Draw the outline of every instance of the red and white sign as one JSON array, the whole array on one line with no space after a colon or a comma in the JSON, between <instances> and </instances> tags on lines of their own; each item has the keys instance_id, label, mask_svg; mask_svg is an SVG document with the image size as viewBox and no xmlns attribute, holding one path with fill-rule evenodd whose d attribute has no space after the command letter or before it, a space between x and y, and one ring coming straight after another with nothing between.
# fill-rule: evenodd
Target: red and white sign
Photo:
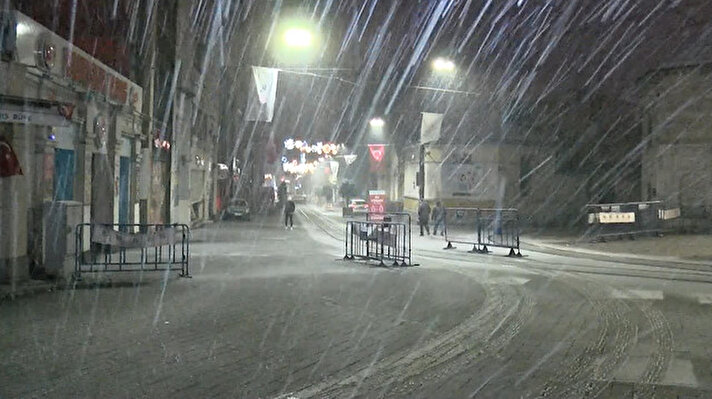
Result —
<instances>
[{"instance_id":1,"label":"red and white sign","mask_svg":"<svg viewBox=\"0 0 712 399\"><path fill-rule=\"evenodd\" d=\"M373 161L377 162L381 162L383 160L385 152L385 145L383 144L369 144L368 147L369 147L369 151Z\"/></svg>"},{"instance_id":2,"label":"red and white sign","mask_svg":"<svg viewBox=\"0 0 712 399\"><path fill-rule=\"evenodd\" d=\"M385 154L385 144L369 144L370 162L370 172L379 172L383 170L383 162Z\"/></svg>"},{"instance_id":3,"label":"red and white sign","mask_svg":"<svg viewBox=\"0 0 712 399\"><path fill-rule=\"evenodd\" d=\"M369 190L369 201L368 205L372 220L382 220L386 209L386 194L384 190Z\"/></svg>"}]
</instances>

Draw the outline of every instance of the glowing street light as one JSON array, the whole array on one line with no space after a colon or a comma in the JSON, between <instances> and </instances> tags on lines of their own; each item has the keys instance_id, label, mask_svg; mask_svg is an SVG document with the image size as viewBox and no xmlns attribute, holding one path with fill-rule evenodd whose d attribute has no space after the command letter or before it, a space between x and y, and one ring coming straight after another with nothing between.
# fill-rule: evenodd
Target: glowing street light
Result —
<instances>
[{"instance_id":1,"label":"glowing street light","mask_svg":"<svg viewBox=\"0 0 712 399\"><path fill-rule=\"evenodd\" d=\"M284 35L284 39L285 43L288 47L297 48L306 48L311 46L313 42L314 38L312 32L306 29L302 28L290 28L285 31Z\"/></svg>"},{"instance_id":2,"label":"glowing street light","mask_svg":"<svg viewBox=\"0 0 712 399\"><path fill-rule=\"evenodd\" d=\"M440 72L451 72L455 70L455 66L454 62L448 59L444 58L437 58L433 61L432 65L433 69Z\"/></svg>"},{"instance_id":3,"label":"glowing street light","mask_svg":"<svg viewBox=\"0 0 712 399\"><path fill-rule=\"evenodd\" d=\"M384 120L381 118L377 117L370 120L370 126L374 128L380 128L384 126L385 124Z\"/></svg>"}]
</instances>

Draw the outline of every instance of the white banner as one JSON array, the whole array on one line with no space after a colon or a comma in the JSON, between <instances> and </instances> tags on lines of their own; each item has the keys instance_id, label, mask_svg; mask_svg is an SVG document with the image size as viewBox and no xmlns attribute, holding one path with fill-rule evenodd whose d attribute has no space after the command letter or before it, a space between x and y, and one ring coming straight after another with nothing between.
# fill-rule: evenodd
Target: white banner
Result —
<instances>
[{"instance_id":1,"label":"white banner","mask_svg":"<svg viewBox=\"0 0 712 399\"><path fill-rule=\"evenodd\" d=\"M339 169L339 165L340 165L338 161L330 161L330 165L331 175L328 181L332 184L336 184L337 182L338 173Z\"/></svg>"},{"instance_id":2,"label":"white banner","mask_svg":"<svg viewBox=\"0 0 712 399\"><path fill-rule=\"evenodd\" d=\"M275 102L278 77L278 69L252 66L253 82L248 100L246 116L246 121L256 121L271 122L274 114L274 106Z\"/></svg>"},{"instance_id":3,"label":"white banner","mask_svg":"<svg viewBox=\"0 0 712 399\"><path fill-rule=\"evenodd\" d=\"M635 223L635 212L601 212L597 213L592 213L588 215L588 224L594 224L598 223L603 224L615 224L624 223L628 224Z\"/></svg>"},{"instance_id":4,"label":"white banner","mask_svg":"<svg viewBox=\"0 0 712 399\"><path fill-rule=\"evenodd\" d=\"M421 135L420 144L425 144L436 141L440 138L442 121L443 119L443 114L439 113L434 113L422 112Z\"/></svg>"},{"instance_id":5,"label":"white banner","mask_svg":"<svg viewBox=\"0 0 712 399\"><path fill-rule=\"evenodd\" d=\"M112 226L100 225L91 225L91 242L123 248L143 248L154 247L173 244L180 240L177 238L178 230L173 227L168 227L154 230L147 233L132 233L115 231Z\"/></svg>"}]
</instances>

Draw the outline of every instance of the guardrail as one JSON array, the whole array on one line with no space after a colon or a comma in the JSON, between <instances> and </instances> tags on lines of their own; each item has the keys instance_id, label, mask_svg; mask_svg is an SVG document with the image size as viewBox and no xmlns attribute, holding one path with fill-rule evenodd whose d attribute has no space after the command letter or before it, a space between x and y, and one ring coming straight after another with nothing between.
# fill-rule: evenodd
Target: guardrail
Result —
<instances>
[{"instance_id":1,"label":"guardrail","mask_svg":"<svg viewBox=\"0 0 712 399\"><path fill-rule=\"evenodd\" d=\"M641 202L597 204L587 204L586 208L588 229L586 235L592 238L602 240L614 237L620 238L627 237L633 238L637 235L659 235L671 228L670 223L680 217L680 208L667 209L663 201L647 201Z\"/></svg>"},{"instance_id":2,"label":"guardrail","mask_svg":"<svg viewBox=\"0 0 712 399\"><path fill-rule=\"evenodd\" d=\"M455 249L454 243L472 245L471 253L489 253L489 247L497 247L509 249L508 256L514 256L521 257L519 235L520 237L520 223L517 209L496 208L492 209L474 208L446 208L445 231L445 240L447 244L444 249Z\"/></svg>"},{"instance_id":3,"label":"guardrail","mask_svg":"<svg viewBox=\"0 0 712 399\"><path fill-rule=\"evenodd\" d=\"M180 271L180 277L191 277L189 271L190 249L190 228L184 224L163 225L159 224L90 224L86 223L77 225L75 231L75 264L74 279L81 280L82 273L113 272L160 271ZM87 237L91 245L89 251L84 251L85 243Z\"/></svg>"},{"instance_id":4,"label":"guardrail","mask_svg":"<svg viewBox=\"0 0 712 399\"><path fill-rule=\"evenodd\" d=\"M384 266L386 261L391 262L393 266L411 266L410 227L407 223L392 222L388 220L378 221L364 221L350 220L346 222L345 237L345 260L374 260L380 262L380 266Z\"/></svg>"}]
</instances>

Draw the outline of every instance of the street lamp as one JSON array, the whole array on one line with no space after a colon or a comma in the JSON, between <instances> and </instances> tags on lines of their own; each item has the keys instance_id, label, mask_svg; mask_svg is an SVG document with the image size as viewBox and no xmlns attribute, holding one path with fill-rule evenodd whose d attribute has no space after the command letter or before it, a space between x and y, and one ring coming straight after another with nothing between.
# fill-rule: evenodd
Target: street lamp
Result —
<instances>
[{"instance_id":1,"label":"street lamp","mask_svg":"<svg viewBox=\"0 0 712 399\"><path fill-rule=\"evenodd\" d=\"M297 27L286 29L283 37L285 43L288 47L295 48L306 48L310 47L313 41L314 37L311 31L307 29Z\"/></svg>"},{"instance_id":2,"label":"street lamp","mask_svg":"<svg viewBox=\"0 0 712 399\"><path fill-rule=\"evenodd\" d=\"M275 36L278 39L272 43L272 49L275 60L282 65L308 65L317 58L321 40L316 27L309 21L305 19L295 18L291 18L286 20L281 21L278 25Z\"/></svg>"},{"instance_id":3,"label":"street lamp","mask_svg":"<svg viewBox=\"0 0 712 399\"><path fill-rule=\"evenodd\" d=\"M374 128L380 128L384 126L385 124L384 120L382 118L378 117L377 117L370 120L370 126Z\"/></svg>"},{"instance_id":4,"label":"street lamp","mask_svg":"<svg viewBox=\"0 0 712 399\"><path fill-rule=\"evenodd\" d=\"M454 62L450 60L445 58L439 57L434 60L432 64L433 69L438 72L452 72L455 70L455 66Z\"/></svg>"}]
</instances>

